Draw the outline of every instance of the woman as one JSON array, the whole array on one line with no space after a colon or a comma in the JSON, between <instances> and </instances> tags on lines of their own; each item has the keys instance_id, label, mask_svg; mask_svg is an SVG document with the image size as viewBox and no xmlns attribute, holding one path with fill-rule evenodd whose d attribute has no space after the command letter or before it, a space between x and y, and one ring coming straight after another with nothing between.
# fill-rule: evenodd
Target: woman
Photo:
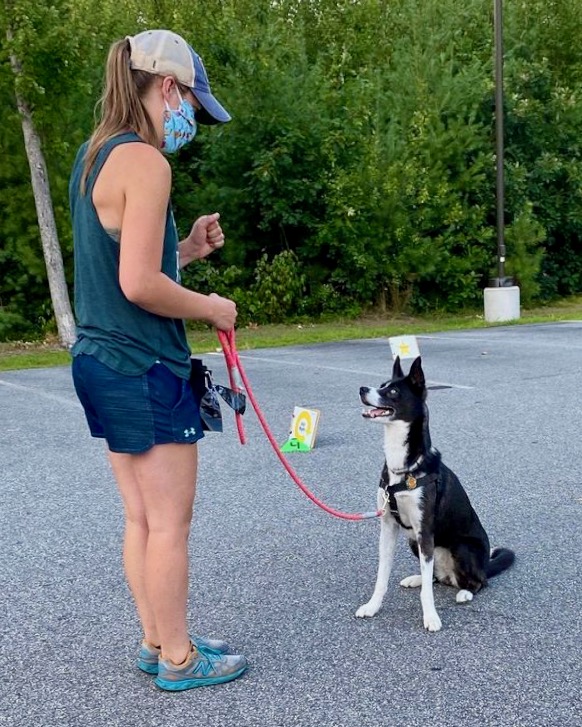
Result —
<instances>
[{"instance_id":1,"label":"woman","mask_svg":"<svg viewBox=\"0 0 582 727\"><path fill-rule=\"evenodd\" d=\"M236 304L215 294L205 295L181 287L179 267L206 256L225 243L218 213L197 219L188 237L179 244L170 204L171 168L163 153L172 153L194 138L197 122L209 124L230 121L230 116L212 95L201 57L179 36L166 30L153 30L113 43L109 53L100 119L89 142L79 149L69 185L75 249L75 306L79 335L73 349L73 379L93 436L104 438L125 509L124 568L143 629L143 640L136 666L157 676L155 683L162 689L174 691L229 681L241 675L247 666L243 655L231 655L225 642L189 636L187 628L188 540L196 485L198 440L203 436L199 410L189 385L190 360L183 319L202 320L225 332L235 327Z\"/></svg>"}]
</instances>

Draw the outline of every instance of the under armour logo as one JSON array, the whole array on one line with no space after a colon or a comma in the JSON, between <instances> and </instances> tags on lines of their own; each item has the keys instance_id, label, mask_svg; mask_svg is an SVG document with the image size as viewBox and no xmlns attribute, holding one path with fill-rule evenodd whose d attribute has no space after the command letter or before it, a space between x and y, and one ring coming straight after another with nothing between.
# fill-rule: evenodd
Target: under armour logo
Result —
<instances>
[{"instance_id":1,"label":"under armour logo","mask_svg":"<svg viewBox=\"0 0 582 727\"><path fill-rule=\"evenodd\" d=\"M191 434L192 436L196 435L196 429L192 427L190 428L184 429L184 435L187 439Z\"/></svg>"}]
</instances>

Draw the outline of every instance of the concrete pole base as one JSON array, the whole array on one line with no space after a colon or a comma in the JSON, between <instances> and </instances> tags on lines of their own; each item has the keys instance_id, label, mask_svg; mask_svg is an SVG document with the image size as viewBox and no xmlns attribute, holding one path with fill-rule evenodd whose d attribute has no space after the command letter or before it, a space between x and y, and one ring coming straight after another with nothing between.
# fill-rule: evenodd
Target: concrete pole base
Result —
<instances>
[{"instance_id":1,"label":"concrete pole base","mask_svg":"<svg viewBox=\"0 0 582 727\"><path fill-rule=\"evenodd\" d=\"M518 286L511 286L509 287L490 287L484 289L484 307L485 321L490 322L501 322L520 319L520 291Z\"/></svg>"}]
</instances>

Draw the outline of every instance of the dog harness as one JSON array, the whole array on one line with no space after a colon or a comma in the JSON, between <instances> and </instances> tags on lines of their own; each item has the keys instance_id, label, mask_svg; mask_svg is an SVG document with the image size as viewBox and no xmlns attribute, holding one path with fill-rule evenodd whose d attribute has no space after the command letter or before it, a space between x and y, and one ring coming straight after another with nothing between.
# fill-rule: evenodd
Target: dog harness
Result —
<instances>
[{"instance_id":1,"label":"dog harness","mask_svg":"<svg viewBox=\"0 0 582 727\"><path fill-rule=\"evenodd\" d=\"M387 465L385 464L381 475L380 486L386 494L388 499L387 503L391 514L400 526L406 529L412 529L412 527L404 525L399 515L397 502L395 497L395 493L406 491L411 491L432 483L438 481L438 473L424 474L417 473L420 462L416 462L412 469L415 474L408 470L404 470L392 471L396 474L405 474L404 479L399 483L392 485L389 484L389 473Z\"/></svg>"}]
</instances>

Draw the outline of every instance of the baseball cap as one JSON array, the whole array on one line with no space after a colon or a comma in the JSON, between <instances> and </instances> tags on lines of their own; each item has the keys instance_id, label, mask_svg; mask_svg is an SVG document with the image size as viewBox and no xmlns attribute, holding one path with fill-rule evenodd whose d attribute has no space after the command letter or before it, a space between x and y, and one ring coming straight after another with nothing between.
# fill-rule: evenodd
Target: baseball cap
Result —
<instances>
[{"instance_id":1,"label":"baseball cap","mask_svg":"<svg viewBox=\"0 0 582 727\"><path fill-rule=\"evenodd\" d=\"M207 124L225 123L231 120L231 116L212 94L207 74L201 58L182 37L168 30L148 30L133 36L125 36L130 44L130 68L158 75L172 75L182 84L190 88L203 108L196 111L196 118L200 123Z\"/></svg>"}]
</instances>

